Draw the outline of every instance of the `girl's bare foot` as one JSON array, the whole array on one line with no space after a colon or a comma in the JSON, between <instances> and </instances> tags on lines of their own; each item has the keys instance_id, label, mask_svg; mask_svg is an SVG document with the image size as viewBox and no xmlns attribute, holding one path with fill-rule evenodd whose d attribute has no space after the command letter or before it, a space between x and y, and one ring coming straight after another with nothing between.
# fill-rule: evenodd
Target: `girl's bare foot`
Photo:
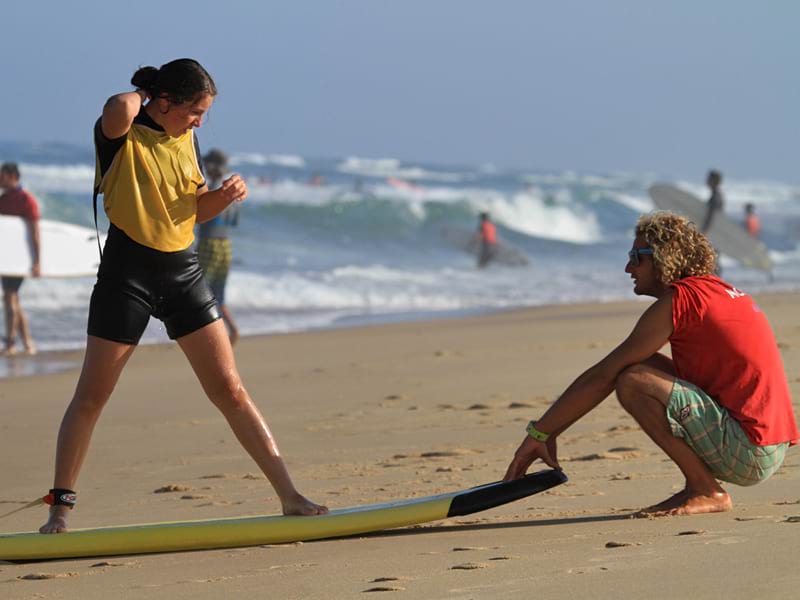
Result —
<instances>
[{"instance_id":1,"label":"girl's bare foot","mask_svg":"<svg viewBox=\"0 0 800 600\"><path fill-rule=\"evenodd\" d=\"M715 492L704 494L685 489L668 499L655 505L641 510L637 515L643 517L674 516L688 515L731 511L732 503L730 496L725 492Z\"/></svg>"},{"instance_id":2,"label":"girl's bare foot","mask_svg":"<svg viewBox=\"0 0 800 600\"><path fill-rule=\"evenodd\" d=\"M290 499L282 500L282 509L284 515L295 515L304 516L323 515L329 512L326 506L316 504L298 493Z\"/></svg>"},{"instance_id":3,"label":"girl's bare foot","mask_svg":"<svg viewBox=\"0 0 800 600\"><path fill-rule=\"evenodd\" d=\"M63 533L68 531L67 527L66 516L70 509L69 507L60 505L50 507L50 513L48 521L40 527L39 532L44 534Z\"/></svg>"}]
</instances>

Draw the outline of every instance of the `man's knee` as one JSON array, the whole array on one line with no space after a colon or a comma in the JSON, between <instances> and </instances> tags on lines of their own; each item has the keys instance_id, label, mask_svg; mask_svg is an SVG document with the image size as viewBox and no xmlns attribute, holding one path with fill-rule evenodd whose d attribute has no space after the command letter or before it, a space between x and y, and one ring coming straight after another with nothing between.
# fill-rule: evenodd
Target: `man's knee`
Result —
<instances>
[{"instance_id":1,"label":"man's knee","mask_svg":"<svg viewBox=\"0 0 800 600\"><path fill-rule=\"evenodd\" d=\"M617 377L615 387L616 394L621 406L626 407L626 404L640 396L647 386L653 374L652 369L642 364L634 364L623 370Z\"/></svg>"},{"instance_id":2,"label":"man's knee","mask_svg":"<svg viewBox=\"0 0 800 600\"><path fill-rule=\"evenodd\" d=\"M644 363L640 363L631 366L622 371L617 378L615 386L616 394L620 403L628 412L642 405L641 400L650 398L657 401L666 406L669 402L675 380L674 376Z\"/></svg>"}]
</instances>

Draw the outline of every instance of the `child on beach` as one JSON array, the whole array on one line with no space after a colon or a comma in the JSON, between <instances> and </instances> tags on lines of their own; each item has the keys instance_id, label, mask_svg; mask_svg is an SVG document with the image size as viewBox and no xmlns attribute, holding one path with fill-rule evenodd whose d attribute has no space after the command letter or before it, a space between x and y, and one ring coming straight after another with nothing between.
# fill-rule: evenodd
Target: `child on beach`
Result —
<instances>
[{"instance_id":1,"label":"child on beach","mask_svg":"<svg viewBox=\"0 0 800 600\"><path fill-rule=\"evenodd\" d=\"M131 357L151 315L162 320L170 338L178 342L211 402L222 412L239 441L276 489L284 514L305 515L325 514L328 509L307 499L295 489L266 421L245 389L236 368L231 345L213 295L204 278L192 246L194 224L210 220L234 202L247 198L247 184L237 175L227 178L218 189L208 191L199 163L200 152L193 131L200 126L218 91L209 73L194 59L177 59L159 67L140 67L130 80L135 90L109 97L93 130L99 167L98 184L110 225L89 309L87 345L81 374L58 433L54 485L47 497L52 504L48 521L39 529L43 534L67 531L67 513L75 504L74 486L87 453L93 429L127 361Z\"/></svg>"}]
</instances>

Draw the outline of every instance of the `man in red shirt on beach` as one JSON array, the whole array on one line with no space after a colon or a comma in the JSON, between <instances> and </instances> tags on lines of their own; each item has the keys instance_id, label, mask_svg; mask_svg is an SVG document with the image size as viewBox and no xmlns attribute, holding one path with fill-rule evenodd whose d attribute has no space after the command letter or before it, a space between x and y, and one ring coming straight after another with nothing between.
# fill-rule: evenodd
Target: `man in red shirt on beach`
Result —
<instances>
[{"instance_id":1,"label":"man in red shirt on beach","mask_svg":"<svg viewBox=\"0 0 800 600\"><path fill-rule=\"evenodd\" d=\"M780 467L788 447L797 443L800 437L779 349L767 319L752 298L714 275L715 253L707 239L686 218L661 211L640 217L626 268L634 282L634 294L656 297L656 301L647 309L627 338L602 360L579 376L537 421L530 421L526 436L506 471L505 480L520 478L536 458L555 468L559 468L555 438L614 392L623 407L681 471L686 481L683 490L659 503L639 511L638 516L681 515L729 511L733 501L717 480L748 486L764 481ZM671 359L658 351L669 342Z\"/></svg>"},{"instance_id":2,"label":"man in red shirt on beach","mask_svg":"<svg viewBox=\"0 0 800 600\"><path fill-rule=\"evenodd\" d=\"M35 198L20 186L20 174L16 163L7 162L0 165L0 187L5 191L0 197L0 215L15 216L24 219L29 230L30 249L20 249L20 252L31 251L32 261L31 276L40 277L40 245L39 222L40 214L38 204ZM25 353L31 355L36 353L26 316L19 301L19 290L23 281L23 277L9 277L3 276L2 283L6 333L4 348L0 348L0 356L15 354L17 333L19 331L22 337Z\"/></svg>"}]
</instances>

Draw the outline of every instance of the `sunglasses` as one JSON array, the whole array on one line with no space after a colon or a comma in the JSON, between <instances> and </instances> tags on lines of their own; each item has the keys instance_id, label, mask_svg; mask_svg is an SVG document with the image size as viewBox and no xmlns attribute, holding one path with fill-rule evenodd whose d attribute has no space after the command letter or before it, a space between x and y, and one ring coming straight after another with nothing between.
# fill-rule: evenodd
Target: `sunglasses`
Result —
<instances>
[{"instance_id":1,"label":"sunglasses","mask_svg":"<svg viewBox=\"0 0 800 600\"><path fill-rule=\"evenodd\" d=\"M630 264L634 266L639 266L640 262L640 255L654 255L654 250L650 248L634 248L628 251L628 256Z\"/></svg>"}]
</instances>

